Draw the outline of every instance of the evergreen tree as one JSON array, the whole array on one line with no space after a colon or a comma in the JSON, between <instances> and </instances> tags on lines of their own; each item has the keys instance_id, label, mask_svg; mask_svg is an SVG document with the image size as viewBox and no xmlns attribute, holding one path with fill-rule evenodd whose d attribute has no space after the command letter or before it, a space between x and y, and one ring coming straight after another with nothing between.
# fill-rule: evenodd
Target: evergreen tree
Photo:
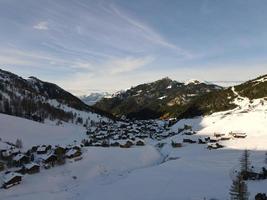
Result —
<instances>
[{"instance_id":1,"label":"evergreen tree","mask_svg":"<svg viewBox=\"0 0 267 200\"><path fill-rule=\"evenodd\" d=\"M250 171L250 167L251 163L249 158L250 156L249 152L246 148L246 150L244 150L243 154L240 160L241 168L241 173L248 173Z\"/></svg>"},{"instance_id":2,"label":"evergreen tree","mask_svg":"<svg viewBox=\"0 0 267 200\"><path fill-rule=\"evenodd\" d=\"M233 200L248 200L249 198L249 194L247 188L247 186L241 175L239 175L233 180L232 185L230 189L230 199Z\"/></svg>"}]
</instances>

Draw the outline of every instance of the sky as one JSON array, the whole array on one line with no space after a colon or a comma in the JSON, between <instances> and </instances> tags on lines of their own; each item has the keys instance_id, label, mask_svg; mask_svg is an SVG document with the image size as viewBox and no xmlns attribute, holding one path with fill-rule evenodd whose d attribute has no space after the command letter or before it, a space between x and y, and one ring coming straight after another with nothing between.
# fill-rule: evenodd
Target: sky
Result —
<instances>
[{"instance_id":1,"label":"sky","mask_svg":"<svg viewBox=\"0 0 267 200\"><path fill-rule=\"evenodd\" d=\"M17 74L23 77L35 76L42 80L52 82L77 95L82 95L97 91L115 92L142 83L154 81L167 76L178 81L184 81L192 78L205 81L210 81L220 84L230 83L232 84L254 78L267 73L267 0L136 0L132 1L124 0L6 0L0 0L0 68Z\"/></svg>"}]
</instances>

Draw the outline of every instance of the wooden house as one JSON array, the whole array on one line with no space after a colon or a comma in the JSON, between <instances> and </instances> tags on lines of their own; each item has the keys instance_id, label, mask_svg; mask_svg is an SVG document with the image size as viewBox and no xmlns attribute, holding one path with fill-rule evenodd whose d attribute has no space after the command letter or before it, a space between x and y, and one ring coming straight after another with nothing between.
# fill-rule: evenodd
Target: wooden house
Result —
<instances>
[{"instance_id":1,"label":"wooden house","mask_svg":"<svg viewBox=\"0 0 267 200\"><path fill-rule=\"evenodd\" d=\"M53 166L55 163L57 159L56 155L54 153L50 153L50 154L45 155L41 158L43 162L43 163L47 164L51 164Z\"/></svg>"},{"instance_id":2,"label":"wooden house","mask_svg":"<svg viewBox=\"0 0 267 200\"><path fill-rule=\"evenodd\" d=\"M81 154L82 154L80 150L74 149L70 149L70 150L66 152L66 157L70 159L73 158L75 158L81 156Z\"/></svg>"},{"instance_id":3,"label":"wooden house","mask_svg":"<svg viewBox=\"0 0 267 200\"><path fill-rule=\"evenodd\" d=\"M12 161L13 160L15 165L18 166L22 166L20 165L25 164L29 162L29 157L28 157L25 155L20 153L18 154L14 157L13 157Z\"/></svg>"},{"instance_id":4,"label":"wooden house","mask_svg":"<svg viewBox=\"0 0 267 200\"><path fill-rule=\"evenodd\" d=\"M142 140L138 140L136 143L136 146L144 146L145 144L146 143Z\"/></svg>"},{"instance_id":5,"label":"wooden house","mask_svg":"<svg viewBox=\"0 0 267 200\"><path fill-rule=\"evenodd\" d=\"M15 185L20 184L21 180L22 182L22 176L24 176L20 174L15 172L10 172L6 174L3 177L3 186L6 190L7 189Z\"/></svg>"},{"instance_id":6,"label":"wooden house","mask_svg":"<svg viewBox=\"0 0 267 200\"><path fill-rule=\"evenodd\" d=\"M30 163L24 166L25 170L26 173L31 174L37 173L40 172L40 165L39 165L35 163Z\"/></svg>"},{"instance_id":7,"label":"wooden house","mask_svg":"<svg viewBox=\"0 0 267 200\"><path fill-rule=\"evenodd\" d=\"M46 154L48 150L48 147L45 145L40 146L38 147L36 152L38 153L36 154Z\"/></svg>"}]
</instances>

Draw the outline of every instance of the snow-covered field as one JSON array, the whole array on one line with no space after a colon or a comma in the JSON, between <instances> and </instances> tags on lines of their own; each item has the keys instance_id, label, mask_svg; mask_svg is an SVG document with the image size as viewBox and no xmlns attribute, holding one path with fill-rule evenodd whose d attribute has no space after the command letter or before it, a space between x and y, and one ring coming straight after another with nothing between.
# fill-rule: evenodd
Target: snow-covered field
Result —
<instances>
[{"instance_id":1,"label":"snow-covered field","mask_svg":"<svg viewBox=\"0 0 267 200\"><path fill-rule=\"evenodd\" d=\"M23 147L26 149L31 147L35 145L49 144L53 145L62 144L71 144L75 140L79 141L84 135L86 130L82 127L71 124L65 124L61 126L57 126L52 124L44 124L25 119L7 115L0 114L0 138L4 141L12 142L15 143L17 139L21 139L23 143Z\"/></svg>"},{"instance_id":2,"label":"snow-covered field","mask_svg":"<svg viewBox=\"0 0 267 200\"><path fill-rule=\"evenodd\" d=\"M0 189L0 199L12 200L49 199L86 200L102 200L106 199L127 200L175 200L179 199L184 200L220 199L222 200L229 199L229 189L231 185L234 170L239 169L239 159L244 149L250 149L252 164L257 168L265 166L264 160L267 149L267 108L266 101L258 100L251 102L241 97L237 103L240 107L227 112L214 113L210 116L181 120L171 128L176 131L185 124L192 125L197 134L189 137L195 138L207 136L212 136L214 132L227 134L232 131L237 132L245 132L248 136L243 139L233 139L221 142L226 148L215 150L208 150L206 145L194 144L186 144L181 148L171 148L170 140L182 141L182 135L177 135L162 141L165 145L161 150L154 147L155 141L147 141L148 145L126 149L111 147L113 148L89 147L84 148L82 161L73 162L69 160L67 164L47 170L43 170L39 173L34 175L25 175L21 184L7 190ZM81 139L84 133L83 129L76 126L59 127L45 124L41 124L26 120L0 114L0 137L5 140L12 141L20 137L26 146L34 144L52 143L57 144L62 141L64 143L71 142L75 139ZM263 192L267 193L267 180L262 181L248 181L248 188L251 200L256 193Z\"/></svg>"}]
</instances>

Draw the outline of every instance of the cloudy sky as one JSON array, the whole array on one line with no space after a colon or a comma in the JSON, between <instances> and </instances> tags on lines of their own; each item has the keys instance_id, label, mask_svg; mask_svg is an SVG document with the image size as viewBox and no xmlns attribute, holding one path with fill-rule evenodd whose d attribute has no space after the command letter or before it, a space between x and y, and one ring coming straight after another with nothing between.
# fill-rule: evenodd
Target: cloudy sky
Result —
<instances>
[{"instance_id":1,"label":"cloudy sky","mask_svg":"<svg viewBox=\"0 0 267 200\"><path fill-rule=\"evenodd\" d=\"M107 91L112 92L130 87L137 84L152 81L167 76L181 81L193 78L209 81L239 81L246 80L267 72L267 0L136 0L132 1L124 0L8 0L0 0L0 68L14 72L24 77L35 76L43 80L54 82L77 95L85 94L95 91Z\"/></svg>"}]
</instances>

